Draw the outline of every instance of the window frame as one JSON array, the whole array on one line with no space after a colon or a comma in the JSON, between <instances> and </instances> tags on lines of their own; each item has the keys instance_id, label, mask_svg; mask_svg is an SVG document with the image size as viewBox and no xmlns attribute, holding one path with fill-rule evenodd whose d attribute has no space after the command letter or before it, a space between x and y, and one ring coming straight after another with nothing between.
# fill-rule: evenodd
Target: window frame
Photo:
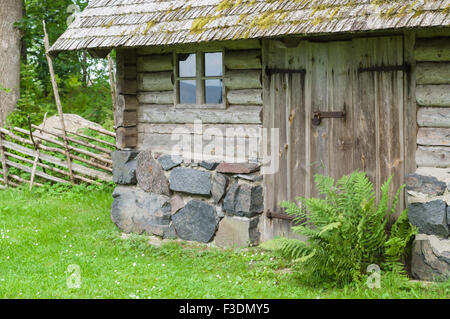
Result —
<instances>
[{"instance_id":1,"label":"window frame","mask_svg":"<svg viewBox=\"0 0 450 319\"><path fill-rule=\"evenodd\" d=\"M174 76L175 86L174 95L175 93L174 103L176 108L184 109L189 108L212 109L225 109L227 106L226 99L225 76L225 65L224 60L225 54L225 50L212 50L210 51L198 50L196 51L174 52L173 58L174 60ZM205 53L222 53L222 76L205 76ZM182 80L196 80L196 104L181 104L180 101L179 82ZM196 75L193 77L179 77L179 65L178 56L182 54L196 54ZM222 80L222 103L218 104L206 104L206 94L205 81L208 80Z\"/></svg>"}]
</instances>

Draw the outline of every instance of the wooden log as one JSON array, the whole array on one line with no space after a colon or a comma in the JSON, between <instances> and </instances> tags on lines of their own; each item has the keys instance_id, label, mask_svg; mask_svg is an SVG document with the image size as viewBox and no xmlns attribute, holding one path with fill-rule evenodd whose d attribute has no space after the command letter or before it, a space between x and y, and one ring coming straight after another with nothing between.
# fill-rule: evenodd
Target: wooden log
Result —
<instances>
[{"instance_id":1,"label":"wooden log","mask_svg":"<svg viewBox=\"0 0 450 319\"><path fill-rule=\"evenodd\" d=\"M40 151L41 150L37 149L35 158L33 162L32 171L30 181L30 185L29 190L31 191L33 187L35 177L36 173L37 165L39 161Z\"/></svg>"},{"instance_id":2,"label":"wooden log","mask_svg":"<svg viewBox=\"0 0 450 319\"><path fill-rule=\"evenodd\" d=\"M82 141L71 137L67 137L68 141L99 151L105 153L109 155L112 153L112 150L104 148L105 147L98 146L94 144ZM44 133L52 135L56 137L62 138L61 135L42 129L39 127L35 125L30 125L33 127L31 128L37 129Z\"/></svg>"},{"instance_id":3,"label":"wooden log","mask_svg":"<svg viewBox=\"0 0 450 319\"><path fill-rule=\"evenodd\" d=\"M11 181L8 181L8 186L19 187L20 187L20 185ZM5 180L1 178L0 177L0 182L5 183ZM1 186L0 189L5 189L8 187L6 186Z\"/></svg>"},{"instance_id":4,"label":"wooden log","mask_svg":"<svg viewBox=\"0 0 450 319\"><path fill-rule=\"evenodd\" d=\"M83 138L100 143L104 144L105 145L110 146L114 148L115 148L115 144L105 141L104 140L93 137L79 133L74 132L70 131L67 131L67 133ZM54 129L61 130L60 128L56 128Z\"/></svg>"},{"instance_id":5,"label":"wooden log","mask_svg":"<svg viewBox=\"0 0 450 319\"><path fill-rule=\"evenodd\" d=\"M45 21L43 21L44 37L44 44L49 70L51 77L52 86L56 104L60 120L60 126L62 130L63 140L63 145L65 152L68 169L70 175L70 179L73 184L74 181L72 167L68 142L67 140L65 124L64 116L60 99L56 77L54 72L53 63L51 58L48 52L50 48L48 34L47 34Z\"/></svg>"},{"instance_id":6,"label":"wooden log","mask_svg":"<svg viewBox=\"0 0 450 319\"><path fill-rule=\"evenodd\" d=\"M45 185L35 182L32 183L31 181L24 179L23 178L13 174L11 174L10 177L15 180L21 183L26 184L26 183L30 184L30 188L33 184L39 187L41 187Z\"/></svg>"},{"instance_id":7,"label":"wooden log","mask_svg":"<svg viewBox=\"0 0 450 319\"><path fill-rule=\"evenodd\" d=\"M236 90L243 89L262 89L262 70L249 70L243 71L237 70L239 71L233 70L235 71L227 71L224 78L224 83L227 88L233 90L238 89Z\"/></svg>"},{"instance_id":8,"label":"wooden log","mask_svg":"<svg viewBox=\"0 0 450 319\"><path fill-rule=\"evenodd\" d=\"M171 154L186 155L186 157L192 157L184 152L191 154L192 149L188 150L183 148L184 144L190 141L190 145L194 145L194 151L197 152L195 160L203 160L208 156L207 160L213 160L219 162L227 161L227 158L237 158L242 161L248 161L250 158L255 159L261 159L263 154L261 145L262 139L254 138L249 138L245 136L221 136L218 138L212 138L206 135L202 136L191 134L179 134L173 135L169 134L148 133L144 134L140 134L138 140L138 149L144 150L149 149L155 152L166 154Z\"/></svg>"},{"instance_id":9,"label":"wooden log","mask_svg":"<svg viewBox=\"0 0 450 319\"><path fill-rule=\"evenodd\" d=\"M262 96L263 92L262 89L245 89L243 90L231 90L227 91L227 100L230 105L262 105L263 101L263 97Z\"/></svg>"},{"instance_id":10,"label":"wooden log","mask_svg":"<svg viewBox=\"0 0 450 319\"><path fill-rule=\"evenodd\" d=\"M115 120L115 128L124 127L136 126L137 124L137 111L123 111L125 112L120 112L116 113Z\"/></svg>"},{"instance_id":11,"label":"wooden log","mask_svg":"<svg viewBox=\"0 0 450 319\"><path fill-rule=\"evenodd\" d=\"M41 163L37 162L37 166L44 168L44 169L58 173L62 175L69 176L68 172L64 170ZM100 185L100 183L80 175L74 174L74 179L79 180L87 183L92 184ZM6 152L7 155L11 157L27 163L32 164L35 162L12 153ZM107 180L111 182L112 179Z\"/></svg>"},{"instance_id":12,"label":"wooden log","mask_svg":"<svg viewBox=\"0 0 450 319\"><path fill-rule=\"evenodd\" d=\"M405 168L405 175L414 173L416 169L415 154L417 148L416 135L418 126L417 121L417 113L418 107L415 98L416 76L416 62L414 58L414 48L416 39L415 32L405 32L404 37L404 62L410 65L410 74L403 79L405 80L403 89L405 98L404 103L404 113L403 117L404 119L403 123L404 131L403 135L404 143L404 152L405 158L404 162Z\"/></svg>"},{"instance_id":13,"label":"wooden log","mask_svg":"<svg viewBox=\"0 0 450 319\"><path fill-rule=\"evenodd\" d=\"M4 179L4 183L8 186L8 169L6 164L6 160L4 148L3 144L3 137L1 132L0 134L0 154L2 165L2 170ZM0 126L2 122L0 119Z\"/></svg>"},{"instance_id":14,"label":"wooden log","mask_svg":"<svg viewBox=\"0 0 450 319\"><path fill-rule=\"evenodd\" d=\"M170 91L174 89L174 83L173 72L160 72L156 73L138 73L138 91Z\"/></svg>"},{"instance_id":15,"label":"wooden log","mask_svg":"<svg viewBox=\"0 0 450 319\"><path fill-rule=\"evenodd\" d=\"M431 147L419 146L416 153L416 162L418 166L425 167L432 167L445 168L450 167L450 147Z\"/></svg>"},{"instance_id":16,"label":"wooden log","mask_svg":"<svg viewBox=\"0 0 450 319\"><path fill-rule=\"evenodd\" d=\"M36 171L36 175L47 180L52 181L58 183L69 184L69 182L63 179L44 173L40 171ZM18 169L28 173L32 173L32 168L28 166L23 165L19 163L8 160L7 159L7 164Z\"/></svg>"},{"instance_id":17,"label":"wooden log","mask_svg":"<svg viewBox=\"0 0 450 319\"><path fill-rule=\"evenodd\" d=\"M427 146L450 146L450 128L419 128L417 136L417 144Z\"/></svg>"},{"instance_id":18,"label":"wooden log","mask_svg":"<svg viewBox=\"0 0 450 319\"><path fill-rule=\"evenodd\" d=\"M416 88L416 97L417 103L421 106L449 107L450 107L450 85L418 85Z\"/></svg>"},{"instance_id":19,"label":"wooden log","mask_svg":"<svg viewBox=\"0 0 450 319\"><path fill-rule=\"evenodd\" d=\"M224 63L227 69L231 70L240 69L262 69L261 54L261 50L257 49L258 50L240 50L226 51L225 54Z\"/></svg>"},{"instance_id":20,"label":"wooden log","mask_svg":"<svg viewBox=\"0 0 450 319\"><path fill-rule=\"evenodd\" d=\"M110 159L95 153L68 145L68 150L76 152L92 158L98 161L108 164L112 164L112 160ZM39 136L39 139L43 140L61 147L64 147L64 144L54 139L48 138L43 136ZM15 127L14 130L24 134L30 134L27 131L20 128Z\"/></svg>"},{"instance_id":21,"label":"wooden log","mask_svg":"<svg viewBox=\"0 0 450 319\"><path fill-rule=\"evenodd\" d=\"M426 28L418 28L413 30L417 39L423 38L425 39L441 37L450 37L450 30L447 28L432 28L434 29Z\"/></svg>"},{"instance_id":22,"label":"wooden log","mask_svg":"<svg viewBox=\"0 0 450 319\"><path fill-rule=\"evenodd\" d=\"M173 105L174 103L174 92L172 91L164 91L160 92L151 92L139 93L137 96L139 103L144 104L148 104L169 105Z\"/></svg>"},{"instance_id":23,"label":"wooden log","mask_svg":"<svg viewBox=\"0 0 450 319\"><path fill-rule=\"evenodd\" d=\"M127 94L131 95L136 94L137 90L137 79L132 79L134 80L126 80L118 81L117 88L117 92L121 94Z\"/></svg>"},{"instance_id":24,"label":"wooden log","mask_svg":"<svg viewBox=\"0 0 450 319\"><path fill-rule=\"evenodd\" d=\"M202 124L200 129L194 129L194 124L189 123L187 124L161 124L141 123L138 127L139 134L170 134L184 130L190 132L191 134L202 135L206 133L211 133L219 130L224 137L230 134L241 134L238 136L260 137L262 133L261 134L262 125L252 124Z\"/></svg>"},{"instance_id":25,"label":"wooden log","mask_svg":"<svg viewBox=\"0 0 450 319\"><path fill-rule=\"evenodd\" d=\"M117 98L116 87L117 89L116 80L116 74L113 65L113 61L110 53L107 57L108 61L109 80L110 82L110 90L112 99L113 111L114 114L115 110L117 103Z\"/></svg>"},{"instance_id":26,"label":"wooden log","mask_svg":"<svg viewBox=\"0 0 450 319\"><path fill-rule=\"evenodd\" d=\"M450 108L419 108L417 119L419 126L424 127L437 127L450 128Z\"/></svg>"},{"instance_id":27,"label":"wooden log","mask_svg":"<svg viewBox=\"0 0 450 319\"><path fill-rule=\"evenodd\" d=\"M177 123L181 124L188 123L193 123L198 120L202 121L205 124L262 124L262 106L231 106L226 109L178 109L163 107L156 107L152 105L141 105L138 115L139 123Z\"/></svg>"},{"instance_id":28,"label":"wooden log","mask_svg":"<svg viewBox=\"0 0 450 319\"><path fill-rule=\"evenodd\" d=\"M418 63L416 70L416 83L420 85L439 84L450 84L450 63L441 63L425 62L423 63Z\"/></svg>"},{"instance_id":29,"label":"wooden log","mask_svg":"<svg viewBox=\"0 0 450 319\"><path fill-rule=\"evenodd\" d=\"M116 137L116 134L113 132L112 132L100 127L97 127L88 125L88 126L85 127L88 129L108 136L115 137Z\"/></svg>"},{"instance_id":30,"label":"wooden log","mask_svg":"<svg viewBox=\"0 0 450 319\"><path fill-rule=\"evenodd\" d=\"M117 48L117 53L116 60L120 62L120 64L125 65L136 65L137 56L136 51L134 48L119 48L118 50Z\"/></svg>"},{"instance_id":31,"label":"wooden log","mask_svg":"<svg viewBox=\"0 0 450 319\"><path fill-rule=\"evenodd\" d=\"M133 81L137 79L137 66L134 64L126 65L124 69L124 77L125 79L133 82Z\"/></svg>"},{"instance_id":32,"label":"wooden log","mask_svg":"<svg viewBox=\"0 0 450 319\"><path fill-rule=\"evenodd\" d=\"M131 95L136 94L137 88L137 80L136 57L136 53L134 49L118 49L116 59L116 76L117 86L116 90L117 94L129 94Z\"/></svg>"},{"instance_id":33,"label":"wooden log","mask_svg":"<svg viewBox=\"0 0 450 319\"><path fill-rule=\"evenodd\" d=\"M121 94L117 96L116 112L130 111L134 111L138 109L138 101L135 96L131 95L125 95Z\"/></svg>"},{"instance_id":34,"label":"wooden log","mask_svg":"<svg viewBox=\"0 0 450 319\"><path fill-rule=\"evenodd\" d=\"M97 178L104 181L112 181L112 177L108 174L79 164L73 163L72 167L74 171L93 178ZM36 155L36 151L9 141L4 141L4 147L8 149L13 150L28 156L33 157ZM40 158L45 161L50 163L67 169L67 165L66 162L59 158L47 154L41 153ZM39 149L46 151L55 152L52 148L39 144ZM81 160L82 161L95 167L95 166L99 164L92 163L88 160ZM112 171L110 168L102 166L98 168L107 169ZM58 153L62 153L62 150L56 149ZM19 142L23 142L19 140Z\"/></svg>"},{"instance_id":35,"label":"wooden log","mask_svg":"<svg viewBox=\"0 0 450 319\"><path fill-rule=\"evenodd\" d=\"M115 128L122 127L133 126L137 126L137 115L138 101L135 95L119 95L117 101L118 101L116 106L114 118Z\"/></svg>"},{"instance_id":36,"label":"wooden log","mask_svg":"<svg viewBox=\"0 0 450 319\"><path fill-rule=\"evenodd\" d=\"M415 57L417 61L439 62L444 61L450 61L450 40L449 36L444 38L424 39L417 39L415 50Z\"/></svg>"},{"instance_id":37,"label":"wooden log","mask_svg":"<svg viewBox=\"0 0 450 319\"><path fill-rule=\"evenodd\" d=\"M173 71L173 54L164 54L162 55L155 55L139 56L137 59L137 72L150 72Z\"/></svg>"},{"instance_id":38,"label":"wooden log","mask_svg":"<svg viewBox=\"0 0 450 319\"><path fill-rule=\"evenodd\" d=\"M138 137L137 127L121 127L117 129L117 131L116 144L118 149L122 150L125 149L132 149L136 147L137 145L137 135Z\"/></svg>"}]
</instances>

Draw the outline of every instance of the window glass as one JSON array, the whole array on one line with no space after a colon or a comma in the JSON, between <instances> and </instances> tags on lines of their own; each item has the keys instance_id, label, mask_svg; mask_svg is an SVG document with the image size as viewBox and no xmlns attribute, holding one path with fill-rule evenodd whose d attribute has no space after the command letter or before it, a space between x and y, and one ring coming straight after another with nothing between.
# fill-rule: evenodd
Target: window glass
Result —
<instances>
[{"instance_id":1,"label":"window glass","mask_svg":"<svg viewBox=\"0 0 450 319\"><path fill-rule=\"evenodd\" d=\"M221 104L223 99L223 85L222 80L206 80L205 83L205 100L206 104Z\"/></svg>"},{"instance_id":2,"label":"window glass","mask_svg":"<svg viewBox=\"0 0 450 319\"><path fill-rule=\"evenodd\" d=\"M180 103L183 104L196 104L196 80L180 80L179 83L179 91Z\"/></svg>"},{"instance_id":3,"label":"window glass","mask_svg":"<svg viewBox=\"0 0 450 319\"><path fill-rule=\"evenodd\" d=\"M222 76L223 74L223 70L222 55L221 51L216 53L205 53L205 76Z\"/></svg>"},{"instance_id":4,"label":"window glass","mask_svg":"<svg viewBox=\"0 0 450 319\"><path fill-rule=\"evenodd\" d=\"M180 54L179 57L179 77L195 77L196 75L196 54Z\"/></svg>"}]
</instances>

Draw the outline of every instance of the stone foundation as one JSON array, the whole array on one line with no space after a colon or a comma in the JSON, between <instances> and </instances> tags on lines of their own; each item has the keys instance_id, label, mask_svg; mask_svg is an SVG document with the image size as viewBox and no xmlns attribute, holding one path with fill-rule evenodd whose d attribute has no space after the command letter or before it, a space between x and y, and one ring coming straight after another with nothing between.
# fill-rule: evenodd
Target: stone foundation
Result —
<instances>
[{"instance_id":1,"label":"stone foundation","mask_svg":"<svg viewBox=\"0 0 450 319\"><path fill-rule=\"evenodd\" d=\"M125 233L134 233L154 235L164 238L177 238L205 243L213 242L220 247L240 247L258 244L260 239L258 225L264 206L262 179L258 164L250 163L215 163L209 162L185 163L182 157L176 156L154 154L150 151L118 151L113 154L113 168L114 182L118 185L113 193L114 200L111 211L111 219Z\"/></svg>"},{"instance_id":2,"label":"stone foundation","mask_svg":"<svg viewBox=\"0 0 450 319\"><path fill-rule=\"evenodd\" d=\"M450 279L450 239L448 239L450 232L450 220L449 216L450 208L450 169L428 168L419 168L415 174L408 175L406 178L408 197L408 216L411 223L419 228L419 233L416 237L412 247L411 270L413 277L420 280L433 280L438 281Z\"/></svg>"}]
</instances>

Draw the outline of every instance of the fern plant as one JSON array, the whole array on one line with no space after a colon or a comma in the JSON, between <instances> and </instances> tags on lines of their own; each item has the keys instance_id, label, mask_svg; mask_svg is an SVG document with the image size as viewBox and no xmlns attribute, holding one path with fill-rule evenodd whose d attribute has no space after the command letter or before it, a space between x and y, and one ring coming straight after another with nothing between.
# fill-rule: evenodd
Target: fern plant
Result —
<instances>
[{"instance_id":1,"label":"fern plant","mask_svg":"<svg viewBox=\"0 0 450 319\"><path fill-rule=\"evenodd\" d=\"M348 176L344 176L336 182L331 177L316 175L315 180L318 191L322 198L297 198L298 203L282 202L281 207L285 208L287 214L292 215L297 225L293 227L293 231L308 238L306 241L294 240L284 240L281 250L284 255L294 260L299 274L303 280L311 284L330 283L341 285L360 280L364 275L368 265L377 264L386 269L399 269L399 261L404 257L406 248L417 230L409 223L406 209L402 213L393 226L388 237L387 226L390 217L395 211L402 188L399 189L391 200L389 196L390 178L381 186L381 198L377 204L373 185L369 180L364 172L355 172Z\"/></svg>"}]
</instances>

